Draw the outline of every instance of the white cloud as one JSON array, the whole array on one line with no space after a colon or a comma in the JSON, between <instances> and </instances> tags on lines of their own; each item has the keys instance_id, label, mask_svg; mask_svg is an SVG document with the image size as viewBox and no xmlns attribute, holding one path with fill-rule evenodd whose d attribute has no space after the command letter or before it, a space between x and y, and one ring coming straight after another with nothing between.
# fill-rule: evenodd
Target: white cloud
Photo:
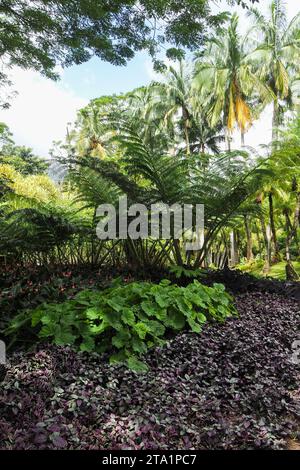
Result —
<instances>
[{"instance_id":1,"label":"white cloud","mask_svg":"<svg viewBox=\"0 0 300 470\"><path fill-rule=\"evenodd\" d=\"M43 156L48 156L49 149L51 148L53 140L60 140L65 138L67 122L73 122L76 116L76 111L87 104L87 100L75 95L69 88L63 87L60 83L49 80L32 71L26 71L16 68L11 71L11 78L14 84L13 89L18 90L18 95L13 99L11 107L7 110L0 110L0 120L6 123L14 134L14 138L17 144L29 146L33 148L36 154Z\"/></svg>"}]
</instances>

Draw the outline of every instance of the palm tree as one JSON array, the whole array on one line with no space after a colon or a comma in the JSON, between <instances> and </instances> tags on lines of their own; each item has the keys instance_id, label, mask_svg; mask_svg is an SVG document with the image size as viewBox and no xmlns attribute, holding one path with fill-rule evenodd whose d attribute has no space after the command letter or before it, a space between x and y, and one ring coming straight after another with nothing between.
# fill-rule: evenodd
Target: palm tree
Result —
<instances>
[{"instance_id":1,"label":"palm tree","mask_svg":"<svg viewBox=\"0 0 300 470\"><path fill-rule=\"evenodd\" d=\"M281 123L283 110L282 101L289 102L293 92L292 83L295 75L300 69L299 57L300 49L300 36L299 32L300 22L300 12L288 24L286 10L283 0L273 0L269 7L269 14L267 18L256 8L251 8L247 14L254 20L254 25L253 30L258 34L256 39L256 49L249 55L249 59L257 67L260 77L273 91L273 133L272 138L273 142L278 140L278 128Z\"/></svg>"},{"instance_id":2,"label":"palm tree","mask_svg":"<svg viewBox=\"0 0 300 470\"><path fill-rule=\"evenodd\" d=\"M105 132L100 113L100 107L95 103L91 103L90 105L80 111L78 115L77 125L80 131L73 131L70 136L71 140L75 139L75 145L77 152L81 155L88 155L102 158L106 154L103 143L103 136Z\"/></svg>"},{"instance_id":3,"label":"palm tree","mask_svg":"<svg viewBox=\"0 0 300 470\"><path fill-rule=\"evenodd\" d=\"M157 92L160 99L156 99L156 105L163 110L164 122L167 127L176 123L183 128L184 137L187 155L191 154L190 143L190 133L192 116L191 107L191 77L186 63L180 60L179 65L177 70L174 66L170 66L163 76L164 81L153 85L153 90Z\"/></svg>"},{"instance_id":4,"label":"palm tree","mask_svg":"<svg viewBox=\"0 0 300 470\"><path fill-rule=\"evenodd\" d=\"M253 114L251 109L250 100L257 95L258 98L266 103L270 98L270 90L253 72L252 68L248 61L247 53L245 47L245 41L240 36L238 32L238 17L235 13L231 18L228 29L223 31L222 35L215 37L209 41L207 49L199 58L196 62L194 78L194 86L197 91L205 97L210 108L210 121L212 128L223 118L223 124L227 131L227 141L230 150L230 136L236 124L241 132L242 145L244 142L244 135L251 125L253 120Z\"/></svg>"},{"instance_id":5,"label":"palm tree","mask_svg":"<svg viewBox=\"0 0 300 470\"><path fill-rule=\"evenodd\" d=\"M173 126L166 127L163 123L164 117L168 108L164 98L160 94L160 85L153 83L148 86L137 88L126 95L127 103L127 107L126 112L123 117L130 123L131 128L135 130L142 138L144 144L151 147L152 151L160 151L168 147L170 141L174 142L174 130Z\"/></svg>"},{"instance_id":6,"label":"palm tree","mask_svg":"<svg viewBox=\"0 0 300 470\"><path fill-rule=\"evenodd\" d=\"M192 140L191 149L194 153L195 151L200 152L203 154L211 152L213 154L220 154L220 144L225 141L224 129L221 121L212 128L209 121L209 108L201 103L198 96L192 98L193 112L193 119L191 131Z\"/></svg>"}]
</instances>

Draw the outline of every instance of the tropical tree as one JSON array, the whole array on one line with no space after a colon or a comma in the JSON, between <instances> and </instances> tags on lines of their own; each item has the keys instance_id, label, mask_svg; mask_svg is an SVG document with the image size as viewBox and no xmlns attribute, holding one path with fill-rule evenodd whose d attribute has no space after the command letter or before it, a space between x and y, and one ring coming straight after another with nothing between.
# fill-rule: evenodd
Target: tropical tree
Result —
<instances>
[{"instance_id":1,"label":"tropical tree","mask_svg":"<svg viewBox=\"0 0 300 470\"><path fill-rule=\"evenodd\" d=\"M221 34L212 38L208 41L206 51L197 55L194 77L194 87L196 91L204 96L209 107L210 123L212 127L216 126L221 119L227 133L228 148L230 149L230 137L236 125L241 133L242 145L244 141L244 135L253 122L252 101L255 97L260 101L266 102L270 100L271 90L259 78L253 71L248 59L247 51L245 45L245 39L241 38L238 31L238 17L235 13L231 18L228 28L223 30Z\"/></svg>"},{"instance_id":2,"label":"tropical tree","mask_svg":"<svg viewBox=\"0 0 300 470\"><path fill-rule=\"evenodd\" d=\"M188 64L181 60L178 63L178 67L171 66L163 73L161 82L152 85L152 89L156 97L154 97L154 104L157 113L162 115L163 120L166 127L178 126L182 131L185 144L185 150L187 155L191 154L190 141L190 130L192 126L191 81L191 73L189 69Z\"/></svg>"},{"instance_id":3,"label":"tropical tree","mask_svg":"<svg viewBox=\"0 0 300 470\"><path fill-rule=\"evenodd\" d=\"M70 140L75 142L75 148L79 155L87 155L100 157L100 158L105 156L105 151L102 140L103 138L104 130L100 114L100 108L93 103L92 102L89 106L79 111L76 125L78 132L76 129L70 132Z\"/></svg>"},{"instance_id":4,"label":"tropical tree","mask_svg":"<svg viewBox=\"0 0 300 470\"><path fill-rule=\"evenodd\" d=\"M200 152L203 154L220 154L220 144L225 141L225 137L223 125L220 120L213 128L211 125L209 119L209 109L207 105L203 105L198 96L192 98L193 118L191 132L191 152Z\"/></svg>"},{"instance_id":5,"label":"tropical tree","mask_svg":"<svg viewBox=\"0 0 300 470\"><path fill-rule=\"evenodd\" d=\"M156 83L152 83L148 86L142 87L135 89L126 95L126 110L122 117L127 120L131 127L141 136L143 141L146 145L151 147L152 151L160 151L168 147L169 144L173 145L176 138L175 134L174 123L169 120L166 127L164 118L168 105L166 98L160 94L161 89L161 85ZM117 122L120 118L120 113L117 120Z\"/></svg>"},{"instance_id":6,"label":"tropical tree","mask_svg":"<svg viewBox=\"0 0 300 470\"><path fill-rule=\"evenodd\" d=\"M273 142L278 140L278 129L282 121L282 116L284 108L284 103L291 105L291 99L296 88L295 75L299 78L300 64L299 60L300 46L300 12L289 22L287 20L287 14L285 5L282 0L273 0L269 6L269 13L266 18L257 8L250 8L248 14L254 23L252 30L255 34L251 39L251 44L256 43L255 49L248 55L248 59L256 66L256 70L259 76L272 91L273 111L273 134L272 138Z\"/></svg>"},{"instance_id":7,"label":"tropical tree","mask_svg":"<svg viewBox=\"0 0 300 470\"><path fill-rule=\"evenodd\" d=\"M0 58L9 66L16 65L24 69L34 69L46 76L54 79L58 77L55 69L57 65L67 67L73 64L81 64L96 56L115 65L125 65L138 51L147 50L154 59L156 66L162 65L157 59L157 54L168 42L167 57L173 58L182 56L185 49L194 50L202 44L210 27L216 27L223 23L227 13L221 12L217 14L212 11L210 0L183 0L179 2L172 0L156 0L155 2L147 0L106 0L87 0L76 2L72 0L36 0L29 2L25 0L2 0L0 6ZM9 82L7 73L0 70L0 86ZM258 0L228 0L229 3L244 4L249 5Z\"/></svg>"}]
</instances>

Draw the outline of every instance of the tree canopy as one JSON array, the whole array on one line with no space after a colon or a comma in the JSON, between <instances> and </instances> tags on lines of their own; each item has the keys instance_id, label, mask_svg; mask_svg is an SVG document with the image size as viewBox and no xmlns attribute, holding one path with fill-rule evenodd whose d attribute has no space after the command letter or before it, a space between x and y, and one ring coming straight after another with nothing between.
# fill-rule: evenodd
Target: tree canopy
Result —
<instances>
[{"instance_id":1,"label":"tree canopy","mask_svg":"<svg viewBox=\"0 0 300 470\"><path fill-rule=\"evenodd\" d=\"M153 57L161 46L167 45L167 56L179 55L179 47L194 49L203 43L208 28L219 25L225 17L224 13L214 15L211 10L211 2L207 0L183 0L179 2L175 0L142 0L138 2L134 0L79 0L34 0L29 2L25 0L2 0L0 4L0 56L8 58L10 64L34 69L51 78L57 77L55 70L56 65L68 66L85 62L94 54L104 60L117 65L124 65L137 51L147 49ZM228 3L250 5L258 0L234 0Z\"/></svg>"}]
</instances>

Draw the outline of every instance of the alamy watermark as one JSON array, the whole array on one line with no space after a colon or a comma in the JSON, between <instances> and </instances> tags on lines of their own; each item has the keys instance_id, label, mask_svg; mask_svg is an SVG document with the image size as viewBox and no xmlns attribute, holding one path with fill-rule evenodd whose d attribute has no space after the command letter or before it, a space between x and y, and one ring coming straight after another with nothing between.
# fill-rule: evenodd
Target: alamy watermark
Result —
<instances>
[{"instance_id":1,"label":"alamy watermark","mask_svg":"<svg viewBox=\"0 0 300 470\"><path fill-rule=\"evenodd\" d=\"M111 204L103 204L98 207L96 214L100 219L96 231L98 238L102 240L114 240L119 239L124 240L128 238L133 240L153 238L154 239L173 239L177 240L184 239L186 251L192 251L201 249L203 243L204 223L204 204L199 204L193 205L176 203L170 206L163 203L151 204L149 209L143 204L134 204L128 207L128 201L126 196L119 199L119 203L117 208Z\"/></svg>"},{"instance_id":2,"label":"alamy watermark","mask_svg":"<svg viewBox=\"0 0 300 470\"><path fill-rule=\"evenodd\" d=\"M4 341L0 340L0 365L5 365L6 363L6 346Z\"/></svg>"},{"instance_id":3,"label":"alamy watermark","mask_svg":"<svg viewBox=\"0 0 300 470\"><path fill-rule=\"evenodd\" d=\"M299 365L300 363L300 339L296 339L298 340L293 341L292 346L292 355L290 359L290 362L296 365Z\"/></svg>"}]
</instances>

